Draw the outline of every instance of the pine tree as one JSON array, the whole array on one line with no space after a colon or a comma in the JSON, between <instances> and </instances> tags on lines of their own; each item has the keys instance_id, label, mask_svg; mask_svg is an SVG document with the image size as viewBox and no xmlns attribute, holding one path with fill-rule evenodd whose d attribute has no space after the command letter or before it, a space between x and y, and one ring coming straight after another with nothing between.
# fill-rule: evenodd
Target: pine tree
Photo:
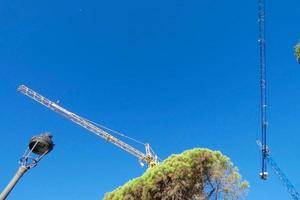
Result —
<instances>
[{"instance_id":1,"label":"pine tree","mask_svg":"<svg viewBox=\"0 0 300 200\"><path fill-rule=\"evenodd\" d=\"M237 168L233 166L233 165L229 158L217 151L213 151L206 149L194 148L196 149L189 150L177 155L172 155L159 165L153 168L149 168L141 177L134 179L113 191L105 195L104 200L204 200L208 199L221 200L236 200L244 198L246 195L248 187L248 183L242 180Z\"/></svg>"}]
</instances>

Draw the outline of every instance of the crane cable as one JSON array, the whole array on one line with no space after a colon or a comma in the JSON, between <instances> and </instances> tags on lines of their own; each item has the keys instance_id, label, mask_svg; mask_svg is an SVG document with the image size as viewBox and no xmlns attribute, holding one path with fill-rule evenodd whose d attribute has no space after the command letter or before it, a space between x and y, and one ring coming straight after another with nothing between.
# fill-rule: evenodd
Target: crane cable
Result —
<instances>
[{"instance_id":1,"label":"crane cable","mask_svg":"<svg viewBox=\"0 0 300 200\"><path fill-rule=\"evenodd\" d=\"M146 143L144 143L136 139L130 137L120 132L107 127L97 123L89 120L85 118L84 118L85 120L97 126L98 126L107 131L112 132L121 136L128 139L140 144L144 145L145 147Z\"/></svg>"},{"instance_id":2,"label":"crane cable","mask_svg":"<svg viewBox=\"0 0 300 200\"><path fill-rule=\"evenodd\" d=\"M135 142L144 146L146 146L146 143L142 142L138 140L128 136L120 132L107 127L97 123L89 120L85 118L84 119L93 124L98 126L107 131L109 131L119 135L125 138ZM157 155L154 150L153 150L151 146L149 146L150 149L152 154L155 155L156 155L156 156L158 160L158 161L162 161L163 160L159 157Z\"/></svg>"}]
</instances>

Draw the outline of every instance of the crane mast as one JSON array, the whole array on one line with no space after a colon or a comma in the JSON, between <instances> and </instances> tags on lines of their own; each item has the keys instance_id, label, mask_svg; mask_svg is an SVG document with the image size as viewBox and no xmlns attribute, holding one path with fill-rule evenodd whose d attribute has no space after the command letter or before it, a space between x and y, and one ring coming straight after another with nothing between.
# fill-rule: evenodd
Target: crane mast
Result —
<instances>
[{"instance_id":1,"label":"crane mast","mask_svg":"<svg viewBox=\"0 0 300 200\"><path fill-rule=\"evenodd\" d=\"M260 176L263 180L266 180L268 175L267 170L267 137L267 124L268 126L267 117L267 105L266 84L266 58L265 37L265 0L259 0L258 5L259 3L259 37L260 61L260 105L261 117L261 141L262 145L261 150L262 158L261 163L262 161L262 166Z\"/></svg>"},{"instance_id":2,"label":"crane mast","mask_svg":"<svg viewBox=\"0 0 300 200\"><path fill-rule=\"evenodd\" d=\"M269 149L267 145L267 128L268 124L267 117L267 102L266 79L266 58L265 23L265 0L258 0L258 5L259 9L258 14L259 20L258 18L259 26L259 44L260 56L259 60L260 68L260 108L261 130L261 141L257 141L258 146L260 147L262 158L261 163L262 161L262 166L260 175L261 179L266 180L268 176L267 168L267 164L269 164L282 183L286 188L291 197L295 200L299 200L300 198L298 193L293 185L289 180L270 155ZM299 50L300 53L300 47Z\"/></svg>"},{"instance_id":3,"label":"crane mast","mask_svg":"<svg viewBox=\"0 0 300 200\"><path fill-rule=\"evenodd\" d=\"M145 144L146 152L146 154L136 149L115 137L98 127L94 124L89 121L62 107L46 98L29 88L23 85L20 85L17 90L27 96L41 104L45 106L51 110L56 112L67 118L77 124L95 134L103 138L117 146L122 149L137 157L140 161L142 164L142 162L146 162L150 167L154 166L158 164L158 160L156 155L155 154L151 149L151 148L149 144Z\"/></svg>"}]
</instances>

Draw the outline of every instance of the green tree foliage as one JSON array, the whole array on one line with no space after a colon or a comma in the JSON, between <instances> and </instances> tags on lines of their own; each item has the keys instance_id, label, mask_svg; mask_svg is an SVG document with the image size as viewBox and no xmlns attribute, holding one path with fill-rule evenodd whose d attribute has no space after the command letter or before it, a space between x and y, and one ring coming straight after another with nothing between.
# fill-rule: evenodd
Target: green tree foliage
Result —
<instances>
[{"instance_id":1,"label":"green tree foliage","mask_svg":"<svg viewBox=\"0 0 300 200\"><path fill-rule=\"evenodd\" d=\"M219 200L235 200L244 198L248 189L248 183L242 180L237 168L233 166L233 165L229 158L217 151L213 151L206 149L194 148L196 149L189 150L177 155L172 155L159 165L153 168L149 168L142 176L132 180L113 191L105 195L104 200L205 200L210 199Z\"/></svg>"},{"instance_id":2,"label":"green tree foliage","mask_svg":"<svg viewBox=\"0 0 300 200\"><path fill-rule=\"evenodd\" d=\"M300 41L295 47L295 53L298 63L300 63Z\"/></svg>"}]
</instances>

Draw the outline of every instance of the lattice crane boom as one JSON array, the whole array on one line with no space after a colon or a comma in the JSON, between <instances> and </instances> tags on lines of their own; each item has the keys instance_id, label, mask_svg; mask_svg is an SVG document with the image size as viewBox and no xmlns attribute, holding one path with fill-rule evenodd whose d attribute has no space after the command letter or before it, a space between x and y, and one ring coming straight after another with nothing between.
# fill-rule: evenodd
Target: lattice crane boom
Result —
<instances>
[{"instance_id":1,"label":"lattice crane boom","mask_svg":"<svg viewBox=\"0 0 300 200\"><path fill-rule=\"evenodd\" d=\"M286 188L288 192L292 198L294 200L300 200L300 198L299 193L298 193L293 185L286 176L283 172L278 166L274 160L271 156L267 156L267 160L269 164L272 168L274 172L275 172L282 183Z\"/></svg>"},{"instance_id":2,"label":"lattice crane boom","mask_svg":"<svg viewBox=\"0 0 300 200\"><path fill-rule=\"evenodd\" d=\"M96 125L85 119L72 112L71 112L55 103L46 98L29 88L23 85L20 85L17 90L27 96L41 104L54 111L62 115L77 124L95 134L103 138L112 143L120 148L137 157L141 162L146 162L150 167L154 166L158 164L158 160L157 157L151 149L150 145L149 144L145 144L146 152L146 154L138 150L124 142L98 127Z\"/></svg>"}]
</instances>

